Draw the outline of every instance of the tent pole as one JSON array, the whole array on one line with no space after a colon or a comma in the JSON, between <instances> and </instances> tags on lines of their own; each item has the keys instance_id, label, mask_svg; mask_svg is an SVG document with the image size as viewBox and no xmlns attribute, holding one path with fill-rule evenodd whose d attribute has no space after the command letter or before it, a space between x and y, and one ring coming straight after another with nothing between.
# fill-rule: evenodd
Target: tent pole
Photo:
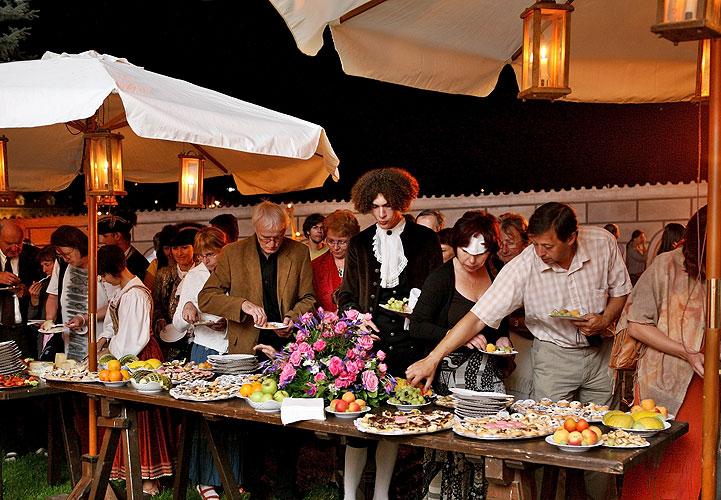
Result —
<instances>
[{"instance_id":1,"label":"tent pole","mask_svg":"<svg viewBox=\"0 0 721 500\"><path fill-rule=\"evenodd\" d=\"M705 342L703 401L702 476L702 500L716 500L716 472L719 413L719 331L721 327L721 159L721 39L711 39L709 114L708 200L707 242L706 247L707 307L707 326Z\"/></svg>"},{"instance_id":2,"label":"tent pole","mask_svg":"<svg viewBox=\"0 0 721 500\"><path fill-rule=\"evenodd\" d=\"M97 333L96 329L97 303L97 196L87 194L88 218L88 367L89 371L97 371ZM95 400L89 398L89 455L93 456L98 454L97 447L97 412Z\"/></svg>"}]
</instances>

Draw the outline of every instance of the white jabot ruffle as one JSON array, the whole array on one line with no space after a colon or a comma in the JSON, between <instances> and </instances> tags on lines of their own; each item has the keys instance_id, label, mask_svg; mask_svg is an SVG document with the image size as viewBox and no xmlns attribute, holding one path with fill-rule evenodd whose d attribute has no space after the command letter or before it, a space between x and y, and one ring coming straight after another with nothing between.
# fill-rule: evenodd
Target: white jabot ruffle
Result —
<instances>
[{"instance_id":1,"label":"white jabot ruffle","mask_svg":"<svg viewBox=\"0 0 721 500\"><path fill-rule=\"evenodd\" d=\"M375 257L381 264L381 287L386 288L392 288L398 285L400 275L407 265L408 261L404 253L403 245L400 236L404 229L406 223L404 219L402 221L389 231L376 226L376 233L373 240L373 248Z\"/></svg>"}]
</instances>

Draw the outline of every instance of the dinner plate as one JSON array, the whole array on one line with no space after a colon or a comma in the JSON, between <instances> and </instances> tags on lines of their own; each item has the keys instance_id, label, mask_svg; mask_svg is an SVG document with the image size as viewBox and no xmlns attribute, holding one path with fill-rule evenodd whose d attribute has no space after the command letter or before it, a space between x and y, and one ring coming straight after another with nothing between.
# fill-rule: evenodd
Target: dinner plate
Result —
<instances>
[{"instance_id":1,"label":"dinner plate","mask_svg":"<svg viewBox=\"0 0 721 500\"><path fill-rule=\"evenodd\" d=\"M583 446L565 445L556 443L553 439L553 435L548 435L545 439L546 442L557 447L563 451L577 453L584 452L594 448L599 447L603 445L603 440L598 440L595 444L591 445Z\"/></svg>"},{"instance_id":2,"label":"dinner plate","mask_svg":"<svg viewBox=\"0 0 721 500\"><path fill-rule=\"evenodd\" d=\"M209 320L203 320L193 323L193 326L206 326L213 325L217 323L217 321Z\"/></svg>"},{"instance_id":3,"label":"dinner plate","mask_svg":"<svg viewBox=\"0 0 721 500\"><path fill-rule=\"evenodd\" d=\"M128 380L123 380L119 381L101 381L105 386L110 387L120 387L128 383L130 381Z\"/></svg>"},{"instance_id":4,"label":"dinner plate","mask_svg":"<svg viewBox=\"0 0 721 500\"><path fill-rule=\"evenodd\" d=\"M338 412L331 410L330 406L325 407L325 411L339 418L353 418L358 417L366 413L372 409L368 407L362 410L354 412Z\"/></svg>"},{"instance_id":5,"label":"dinner plate","mask_svg":"<svg viewBox=\"0 0 721 500\"><path fill-rule=\"evenodd\" d=\"M632 429L612 426L605 424L610 428L614 429L621 430L632 433L637 434L643 437L649 437L654 435L661 431L669 429L672 425L667 421L665 421L663 429Z\"/></svg>"},{"instance_id":6,"label":"dinner plate","mask_svg":"<svg viewBox=\"0 0 721 500\"><path fill-rule=\"evenodd\" d=\"M621 450L626 449L637 449L644 448L650 446L650 442L646 441L645 444L641 445L627 446L611 446L604 443L602 446L605 448L617 449Z\"/></svg>"},{"instance_id":7,"label":"dinner plate","mask_svg":"<svg viewBox=\"0 0 721 500\"><path fill-rule=\"evenodd\" d=\"M518 354L519 352L515 350L513 350L509 353L500 351L489 352L485 351L479 351L485 354L496 356L506 357Z\"/></svg>"},{"instance_id":8,"label":"dinner plate","mask_svg":"<svg viewBox=\"0 0 721 500\"><path fill-rule=\"evenodd\" d=\"M260 326L254 323L254 327L265 330L274 330L287 328L290 325L286 325L280 322L267 322L265 326Z\"/></svg>"},{"instance_id":9,"label":"dinner plate","mask_svg":"<svg viewBox=\"0 0 721 500\"><path fill-rule=\"evenodd\" d=\"M505 394L503 393L474 391L462 388L453 387L448 389L458 398L463 399L470 399L474 400L483 399L506 400L512 400L514 399L513 395Z\"/></svg>"},{"instance_id":10,"label":"dinner plate","mask_svg":"<svg viewBox=\"0 0 721 500\"><path fill-rule=\"evenodd\" d=\"M393 403L389 401L387 402L394 406L399 410L406 412L422 408L429 405L434 404L431 402L427 402L420 404L407 404Z\"/></svg>"},{"instance_id":11,"label":"dinner plate","mask_svg":"<svg viewBox=\"0 0 721 500\"><path fill-rule=\"evenodd\" d=\"M567 320L582 321L588 321L579 316L565 316L549 314L549 317L557 319Z\"/></svg>"},{"instance_id":12,"label":"dinner plate","mask_svg":"<svg viewBox=\"0 0 721 500\"><path fill-rule=\"evenodd\" d=\"M395 313L401 316L406 317L410 317L413 311L411 310L405 309L401 311L396 310L389 307L383 304L379 306L384 309Z\"/></svg>"},{"instance_id":13,"label":"dinner plate","mask_svg":"<svg viewBox=\"0 0 721 500\"><path fill-rule=\"evenodd\" d=\"M64 332L65 328L64 325L55 325L51 328L46 330L41 328L38 329L39 332L45 334L49 334L60 333Z\"/></svg>"},{"instance_id":14,"label":"dinner plate","mask_svg":"<svg viewBox=\"0 0 721 500\"><path fill-rule=\"evenodd\" d=\"M542 437L549 434L551 434L555 431L553 429L549 429L549 431L545 434L538 435L534 436L499 436L489 435L485 436L479 435L473 432L458 426L454 425L452 429L455 434L465 437L473 439L482 440L497 441L502 440L519 440L534 439Z\"/></svg>"},{"instance_id":15,"label":"dinner plate","mask_svg":"<svg viewBox=\"0 0 721 500\"><path fill-rule=\"evenodd\" d=\"M270 413L279 412L281 409L281 403L277 401L273 400L269 400L264 402L255 402L250 399L251 398L240 396L242 400L243 399L252 407L257 411L266 413Z\"/></svg>"}]
</instances>

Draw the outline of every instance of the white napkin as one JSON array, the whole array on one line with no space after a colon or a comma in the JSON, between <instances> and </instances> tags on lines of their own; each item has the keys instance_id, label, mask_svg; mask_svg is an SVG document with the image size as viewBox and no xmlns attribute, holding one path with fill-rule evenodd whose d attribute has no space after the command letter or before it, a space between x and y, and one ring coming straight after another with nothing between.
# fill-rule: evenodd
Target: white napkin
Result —
<instances>
[{"instance_id":1,"label":"white napkin","mask_svg":"<svg viewBox=\"0 0 721 500\"><path fill-rule=\"evenodd\" d=\"M409 293L409 299L407 303L408 309L412 311L415 307L418 300L421 294L421 290L417 288L412 288ZM406 318L404 322L404 330L409 330L409 325L410 323L409 318Z\"/></svg>"},{"instance_id":2,"label":"white napkin","mask_svg":"<svg viewBox=\"0 0 721 500\"><path fill-rule=\"evenodd\" d=\"M324 401L322 398L294 398L286 397L281 404L281 422L285 425L299 421L308 420L325 420Z\"/></svg>"}]
</instances>

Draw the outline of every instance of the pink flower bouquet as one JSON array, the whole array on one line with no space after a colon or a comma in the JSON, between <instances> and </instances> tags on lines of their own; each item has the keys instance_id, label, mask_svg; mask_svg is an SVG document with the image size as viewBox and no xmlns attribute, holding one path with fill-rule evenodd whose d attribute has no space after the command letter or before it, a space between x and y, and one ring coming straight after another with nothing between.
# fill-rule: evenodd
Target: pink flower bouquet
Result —
<instances>
[{"instance_id":1,"label":"pink flower bouquet","mask_svg":"<svg viewBox=\"0 0 721 500\"><path fill-rule=\"evenodd\" d=\"M263 373L275 379L279 387L287 391L291 397L321 397L330 401L349 391L372 407L377 407L390 396L396 384L395 379L386 372L385 355L382 351L373 352L374 339L371 334L360 329L365 317L354 310L346 311L340 318L335 312L325 312L319 307L317 314L305 313L295 325L297 329L294 342L288 344L272 359L263 363Z\"/></svg>"}]
</instances>

